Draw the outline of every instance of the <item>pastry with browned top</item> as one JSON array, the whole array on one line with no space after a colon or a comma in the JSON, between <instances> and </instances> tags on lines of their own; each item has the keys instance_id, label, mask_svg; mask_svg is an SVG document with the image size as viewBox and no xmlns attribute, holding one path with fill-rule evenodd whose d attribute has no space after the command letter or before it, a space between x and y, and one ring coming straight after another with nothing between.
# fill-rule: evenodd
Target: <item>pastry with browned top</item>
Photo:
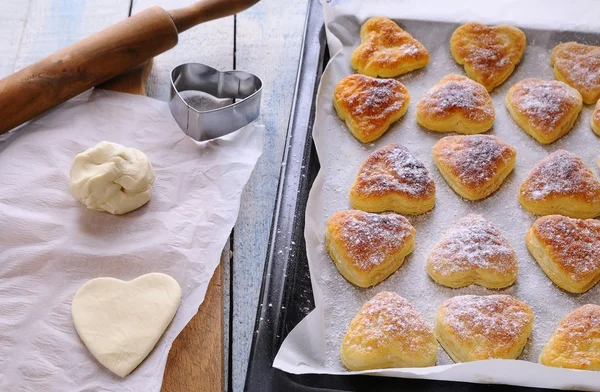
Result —
<instances>
[{"instance_id":1,"label":"pastry with browned top","mask_svg":"<svg viewBox=\"0 0 600 392\"><path fill-rule=\"evenodd\" d=\"M403 84L394 79L377 79L362 75L354 74L343 78L337 85L334 91L334 106L339 116L346 124L351 133L359 140L364 143L372 142L382 136L392 123L398 120L406 113L410 98L409 92Z\"/></svg>"},{"instance_id":2,"label":"pastry with browned top","mask_svg":"<svg viewBox=\"0 0 600 392\"><path fill-rule=\"evenodd\" d=\"M593 304L587 304L576 309L563 318L542 351L539 360L541 364L548 366L583 370L600 371L600 306Z\"/></svg>"},{"instance_id":3,"label":"pastry with browned top","mask_svg":"<svg viewBox=\"0 0 600 392\"><path fill-rule=\"evenodd\" d=\"M428 273L433 280L442 285L453 288L463 287L475 284L492 289L497 289L507 287L513 284L517 276L518 268L515 253L507 239L503 236L498 227L480 215L471 214L464 217L455 223L444 236L440 243L433 248L429 254L426 267Z\"/></svg>"},{"instance_id":4,"label":"pastry with browned top","mask_svg":"<svg viewBox=\"0 0 600 392\"><path fill-rule=\"evenodd\" d=\"M521 30L515 27L506 25L491 27L478 23L467 23L457 28L451 36L450 44L452 56L457 63L463 65L468 76L481 84L490 92L505 81L511 74L520 61L526 47L526 36Z\"/></svg>"},{"instance_id":5,"label":"pastry with browned top","mask_svg":"<svg viewBox=\"0 0 600 392\"><path fill-rule=\"evenodd\" d=\"M578 157L566 150L557 150L538 162L521 185L519 193L519 201L526 210L538 215L546 215L559 214L581 219L592 218L600 215L600 183L588 166Z\"/></svg>"},{"instance_id":6,"label":"pastry with browned top","mask_svg":"<svg viewBox=\"0 0 600 392\"><path fill-rule=\"evenodd\" d=\"M362 165L357 177L350 190L350 201L353 207L365 211L374 212L393 211L398 213L415 215L424 213L432 209L435 204L435 184L424 164L412 155L406 147L396 144L390 144L373 152Z\"/></svg>"},{"instance_id":7,"label":"pastry with browned top","mask_svg":"<svg viewBox=\"0 0 600 392\"><path fill-rule=\"evenodd\" d=\"M353 52L350 59L352 67L360 73L374 77L395 77L426 66L429 61L429 53L423 45L400 27L393 21L384 17L372 17L362 25L360 32L361 43Z\"/></svg>"},{"instance_id":8,"label":"pastry with browned top","mask_svg":"<svg viewBox=\"0 0 600 392\"><path fill-rule=\"evenodd\" d=\"M582 98L579 92L565 83L558 81L546 81L535 78L531 78L520 81L510 88L505 100L506 106L513 119L525 132L541 143L548 144L553 142L565 135L571 130L582 108Z\"/></svg>"},{"instance_id":9,"label":"pastry with browned top","mask_svg":"<svg viewBox=\"0 0 600 392\"><path fill-rule=\"evenodd\" d=\"M591 125L592 129L596 134L600 136L600 100L598 100L595 107L590 120Z\"/></svg>"},{"instance_id":10,"label":"pastry with browned top","mask_svg":"<svg viewBox=\"0 0 600 392\"><path fill-rule=\"evenodd\" d=\"M525 303L509 295L491 295L487 296L465 295L451 298L443 302L438 311L435 322L435 332L437 339L443 348L455 362L464 362L489 359L516 359L522 351L532 330L534 316L531 308Z\"/></svg>"},{"instance_id":11,"label":"pastry with browned top","mask_svg":"<svg viewBox=\"0 0 600 392\"><path fill-rule=\"evenodd\" d=\"M365 303L350 324L341 344L340 353L340 358L345 367L351 370L362 370L382 368L423 367L435 365L437 358L437 344L431 326L426 323L416 308L400 295L392 292L381 292Z\"/></svg>"},{"instance_id":12,"label":"pastry with browned top","mask_svg":"<svg viewBox=\"0 0 600 392\"><path fill-rule=\"evenodd\" d=\"M486 135L469 135L465 136L449 136L441 139L433 146L433 158L440 172L454 191L464 198L471 200L477 200L485 198L497 190L514 167L516 158L516 151L513 147L496 136Z\"/></svg>"},{"instance_id":13,"label":"pastry with browned top","mask_svg":"<svg viewBox=\"0 0 600 392\"><path fill-rule=\"evenodd\" d=\"M557 45L553 50L551 56L551 64L554 68L554 74L555 78L568 84L579 91L585 104L594 104L600 97L600 46L586 45L574 42L568 42Z\"/></svg>"},{"instance_id":14,"label":"pastry with browned top","mask_svg":"<svg viewBox=\"0 0 600 392\"><path fill-rule=\"evenodd\" d=\"M530 252L545 273L556 285L565 290L574 293L583 293L592 288L600 279L600 221L593 219L575 219L560 215L549 215L537 219L526 234L526 243Z\"/></svg>"},{"instance_id":15,"label":"pastry with browned top","mask_svg":"<svg viewBox=\"0 0 600 392\"><path fill-rule=\"evenodd\" d=\"M384 280L393 273L403 264L405 257L413 251L415 230L406 218L395 213L377 214L354 210L344 210L334 213L328 220L326 230L326 247L334 263L344 278L359 287L369 287L377 284Z\"/></svg>"},{"instance_id":16,"label":"pastry with browned top","mask_svg":"<svg viewBox=\"0 0 600 392\"><path fill-rule=\"evenodd\" d=\"M485 132L492 127L495 117L495 112L490 95L482 85L464 76L454 74L450 74L441 79L439 83L429 90L418 103L416 115L418 123L429 130L444 132L455 132L463 134L473 134Z\"/></svg>"}]
</instances>

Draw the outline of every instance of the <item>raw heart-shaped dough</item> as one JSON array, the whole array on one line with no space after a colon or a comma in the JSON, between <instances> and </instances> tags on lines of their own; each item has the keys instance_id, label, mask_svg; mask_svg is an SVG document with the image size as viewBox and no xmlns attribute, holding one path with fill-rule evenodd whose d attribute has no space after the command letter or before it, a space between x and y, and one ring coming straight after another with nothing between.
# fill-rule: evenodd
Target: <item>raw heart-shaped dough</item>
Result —
<instances>
[{"instance_id":1,"label":"raw heart-shaped dough","mask_svg":"<svg viewBox=\"0 0 600 392\"><path fill-rule=\"evenodd\" d=\"M511 87L505 99L506 106L513 119L524 131L541 143L548 144L555 141L569 132L576 120L582 107L582 98L579 92L565 83L558 81L547 81L535 78L529 78L521 81Z\"/></svg>"},{"instance_id":2,"label":"raw heart-shaped dough","mask_svg":"<svg viewBox=\"0 0 600 392\"><path fill-rule=\"evenodd\" d=\"M600 221L593 219L575 219L560 215L551 215L538 218L526 234L526 243L529 250L547 276L558 286L567 291L574 293L582 293L593 287L600 279Z\"/></svg>"},{"instance_id":3,"label":"raw heart-shaped dough","mask_svg":"<svg viewBox=\"0 0 600 392\"><path fill-rule=\"evenodd\" d=\"M443 302L438 311L435 324L435 333L438 340L444 349L455 362L464 362L489 359L516 359L522 351L532 330L534 316L533 311L527 304L508 295L491 295L487 296L465 295L451 298Z\"/></svg>"},{"instance_id":4,"label":"raw heart-shaped dough","mask_svg":"<svg viewBox=\"0 0 600 392\"><path fill-rule=\"evenodd\" d=\"M450 74L441 79L439 83L429 90L417 104L417 123L430 130L442 132L455 132L463 134L472 134L485 132L491 128L494 122L495 114L492 100L486 89L480 84L464 76L454 74Z\"/></svg>"},{"instance_id":5,"label":"raw heart-shaped dough","mask_svg":"<svg viewBox=\"0 0 600 392\"><path fill-rule=\"evenodd\" d=\"M495 289L507 287L513 284L517 276L518 268L515 253L508 241L494 224L486 220L482 216L473 214L462 218L449 229L440 243L431 250L427 262L427 271L433 280L442 285L455 288L476 284L488 288Z\"/></svg>"},{"instance_id":6,"label":"raw heart-shaped dough","mask_svg":"<svg viewBox=\"0 0 600 392\"><path fill-rule=\"evenodd\" d=\"M585 370L600 371L600 306L593 304L587 304L576 309L563 318L555 331L543 349L539 359L539 363L549 366Z\"/></svg>"},{"instance_id":7,"label":"raw heart-shaped dough","mask_svg":"<svg viewBox=\"0 0 600 392\"><path fill-rule=\"evenodd\" d=\"M600 97L600 46L585 45L574 42L568 42L557 45L553 50L551 56L551 63L554 67L554 72L555 78L568 84L579 91L583 98L583 102L587 104L594 104Z\"/></svg>"},{"instance_id":8,"label":"raw heart-shaped dough","mask_svg":"<svg viewBox=\"0 0 600 392\"><path fill-rule=\"evenodd\" d=\"M337 85L334 91L333 103L338 115L346 124L351 133L359 140L364 143L372 142L382 136L392 123L403 117L407 110L410 98L407 88L401 83L394 79L379 79L357 74L353 74L342 79Z\"/></svg>"},{"instance_id":9,"label":"raw heart-shaped dough","mask_svg":"<svg viewBox=\"0 0 600 392\"><path fill-rule=\"evenodd\" d=\"M468 76L481 84L490 92L505 81L511 74L520 61L526 46L526 38L524 33L516 27L504 25L493 27L489 27L479 23L468 23L457 28L451 37L450 44L452 56L457 63L463 65Z\"/></svg>"},{"instance_id":10,"label":"raw heart-shaped dough","mask_svg":"<svg viewBox=\"0 0 600 392\"><path fill-rule=\"evenodd\" d=\"M389 144L371 154L363 164L355 181L350 190L350 200L353 207L364 211L373 212L393 211L402 214L410 214L415 215L424 213L432 209L435 204L435 184L424 164L412 155L406 147L396 144Z\"/></svg>"},{"instance_id":11,"label":"raw heart-shaped dough","mask_svg":"<svg viewBox=\"0 0 600 392\"><path fill-rule=\"evenodd\" d=\"M526 210L538 215L547 215L558 214L583 219L597 217L600 213L600 183L589 167L578 157L565 150L557 150L538 162L521 185L519 193L519 201Z\"/></svg>"},{"instance_id":12,"label":"raw heart-shaped dough","mask_svg":"<svg viewBox=\"0 0 600 392\"><path fill-rule=\"evenodd\" d=\"M490 195L498 189L514 167L516 159L516 149L496 136L488 135L466 135L462 136L448 136L441 139L435 144L432 151L434 160L440 172L454 191L464 198L471 200L480 200Z\"/></svg>"},{"instance_id":13,"label":"raw heart-shaped dough","mask_svg":"<svg viewBox=\"0 0 600 392\"><path fill-rule=\"evenodd\" d=\"M381 292L364 304L359 312L352 321L342 341L340 352L340 358L345 367L351 370L361 370L383 368L410 367L425 367L435 365L437 358L437 343L431 327L424 321L417 309L401 296L393 292Z\"/></svg>"},{"instance_id":14,"label":"raw heart-shaped dough","mask_svg":"<svg viewBox=\"0 0 600 392\"><path fill-rule=\"evenodd\" d=\"M175 315L181 300L181 289L176 280L167 275L159 273L151 273L139 277L129 282L107 277L93 279L84 284L74 296L72 304L72 317L74 326L82 341L97 360L109 370L121 377L125 377L139 365L152 350Z\"/></svg>"},{"instance_id":15,"label":"raw heart-shaped dough","mask_svg":"<svg viewBox=\"0 0 600 392\"><path fill-rule=\"evenodd\" d=\"M340 273L350 282L360 287L369 287L375 285L384 280L398 269L403 263L406 256L412 252L414 244L415 229L405 217L394 213L382 214L377 214L354 210L343 210L333 214L327 222L326 233L326 247Z\"/></svg>"},{"instance_id":16,"label":"raw heart-shaped dough","mask_svg":"<svg viewBox=\"0 0 600 392\"><path fill-rule=\"evenodd\" d=\"M351 56L351 66L360 73L374 77L395 77L426 66L429 60L429 53L422 44L401 28L392 20L382 17L369 18L362 26L360 33L361 43L353 52Z\"/></svg>"}]
</instances>

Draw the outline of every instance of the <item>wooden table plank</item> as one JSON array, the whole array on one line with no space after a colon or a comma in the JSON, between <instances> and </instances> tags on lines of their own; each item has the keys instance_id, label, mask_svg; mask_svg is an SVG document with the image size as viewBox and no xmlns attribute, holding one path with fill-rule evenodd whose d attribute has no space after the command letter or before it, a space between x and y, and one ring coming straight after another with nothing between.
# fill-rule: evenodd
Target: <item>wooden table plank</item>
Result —
<instances>
[{"instance_id":1,"label":"wooden table plank","mask_svg":"<svg viewBox=\"0 0 600 392\"><path fill-rule=\"evenodd\" d=\"M233 299L232 383L234 391L242 391L244 383L260 288L280 170L285 138L293 96L307 5L307 0L282 1L278 0L263 0L253 7L237 15L236 22L236 68L260 75L264 82L261 120L267 129L264 151L243 193L240 213L234 230Z\"/></svg>"},{"instance_id":2,"label":"wooden table plank","mask_svg":"<svg viewBox=\"0 0 600 392\"><path fill-rule=\"evenodd\" d=\"M10 74L14 71L16 59L18 55L18 51L21 41L29 11L31 0L26 1L18 0L3 0L0 16L0 77Z\"/></svg>"},{"instance_id":3,"label":"wooden table plank","mask_svg":"<svg viewBox=\"0 0 600 392\"><path fill-rule=\"evenodd\" d=\"M14 69L18 70L43 57L127 17L129 12L129 2L120 0L91 0L74 2L67 0L31 0L26 21L15 61Z\"/></svg>"}]
</instances>

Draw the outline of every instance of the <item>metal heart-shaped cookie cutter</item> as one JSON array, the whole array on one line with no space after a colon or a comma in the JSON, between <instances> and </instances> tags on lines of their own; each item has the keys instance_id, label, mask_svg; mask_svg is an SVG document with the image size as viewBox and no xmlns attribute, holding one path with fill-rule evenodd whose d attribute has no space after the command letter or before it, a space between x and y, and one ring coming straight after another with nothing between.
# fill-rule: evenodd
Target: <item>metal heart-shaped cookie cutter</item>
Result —
<instances>
[{"instance_id":1,"label":"metal heart-shaped cookie cutter","mask_svg":"<svg viewBox=\"0 0 600 392\"><path fill-rule=\"evenodd\" d=\"M261 93L263 84L260 78L252 74L241 71L230 71L222 72L203 64L195 63L187 63L175 67L171 72L171 82L170 107L173 117L184 132L192 138L198 141L208 140L226 135L248 124L256 119L260 112ZM191 90L205 92L217 98L229 98L235 100L232 104L222 107L205 111L199 110L189 105L179 92Z\"/></svg>"}]
</instances>

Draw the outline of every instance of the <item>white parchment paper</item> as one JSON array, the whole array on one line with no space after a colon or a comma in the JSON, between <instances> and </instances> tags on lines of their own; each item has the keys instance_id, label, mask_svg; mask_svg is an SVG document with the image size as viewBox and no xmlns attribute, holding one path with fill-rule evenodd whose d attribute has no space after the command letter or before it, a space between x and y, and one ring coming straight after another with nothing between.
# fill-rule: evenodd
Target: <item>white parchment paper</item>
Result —
<instances>
[{"instance_id":1,"label":"white parchment paper","mask_svg":"<svg viewBox=\"0 0 600 392\"><path fill-rule=\"evenodd\" d=\"M183 133L171 116L168 104L150 98L99 90L85 98L70 102L0 139L0 391L159 391L169 350L174 339L198 310L238 213L241 193L262 150L263 126L252 124L226 137L206 142L195 142ZM92 356L80 340L72 324L70 311L73 295L89 279L105 276L128 280L150 272L161 272L175 277L182 289L182 303L173 321L146 360L126 378L122 379L103 368ZM148 204L129 214L118 216L88 210L68 193L70 166L74 155L104 140L115 142L141 150L149 157L156 174L152 198Z\"/></svg>"},{"instance_id":2,"label":"white parchment paper","mask_svg":"<svg viewBox=\"0 0 600 392\"><path fill-rule=\"evenodd\" d=\"M548 146L540 145L517 126L506 111L504 99L509 88L518 81L530 77L553 80L550 58L551 49L561 41L572 40L599 46L600 36L585 32L600 32L600 20L589 15L593 10L600 11L600 3L593 1L574 1L559 7L557 2L528 1L482 2L408 1L347 2L342 6L325 4L324 9L330 51L335 54L323 75L318 93L316 118L313 135L322 168L311 190L306 211L305 239L316 307L288 336L275 359L274 366L292 373L364 374L486 383L503 383L528 386L600 390L600 373L551 368L536 363L541 350L563 316L585 303L600 303L600 285L581 295L569 294L554 286L527 251L524 239L526 231L537 218L521 208L517 200L518 188L536 162L557 149L566 149L580 156L596 173L600 142L590 128L591 105L584 107L572 131L560 140ZM436 141L449 134L431 132L417 125L415 118L415 103L444 76L450 73L464 74L464 69L452 60L449 48L449 38L458 25L471 20L492 24L507 22L524 28L529 40L523 60L511 77L492 93L496 115L495 125L488 133L498 136L517 148L517 162L514 170L497 192L482 201L468 202L454 193L437 170L430 154ZM446 299L457 295L507 293L527 302L535 311L534 330L519 360L493 360L454 364L440 346L437 366L428 368L375 370L363 372L347 372L339 360L339 347L347 327L362 305L380 291L395 291L412 302L432 325L439 305ZM335 211L351 208L347 195L361 164L372 151L393 142L404 144L428 169L436 182L437 198L435 209L424 215L409 218L417 231L414 251L399 270L381 284L367 290L354 287L339 274L325 250L324 235L327 220ZM350 53L359 43L359 27L368 17L381 15L392 18L425 45L431 56L428 67L397 78L409 88L411 100L407 114L378 141L365 145L354 139L335 112L332 103L333 90L338 81L353 72L349 64ZM519 264L519 273L516 284L504 290L489 290L476 286L459 289L446 288L436 284L426 275L425 264L428 253L452 224L469 213L481 214L499 226L516 251ZM571 30L582 33L566 33L562 30Z\"/></svg>"}]
</instances>

